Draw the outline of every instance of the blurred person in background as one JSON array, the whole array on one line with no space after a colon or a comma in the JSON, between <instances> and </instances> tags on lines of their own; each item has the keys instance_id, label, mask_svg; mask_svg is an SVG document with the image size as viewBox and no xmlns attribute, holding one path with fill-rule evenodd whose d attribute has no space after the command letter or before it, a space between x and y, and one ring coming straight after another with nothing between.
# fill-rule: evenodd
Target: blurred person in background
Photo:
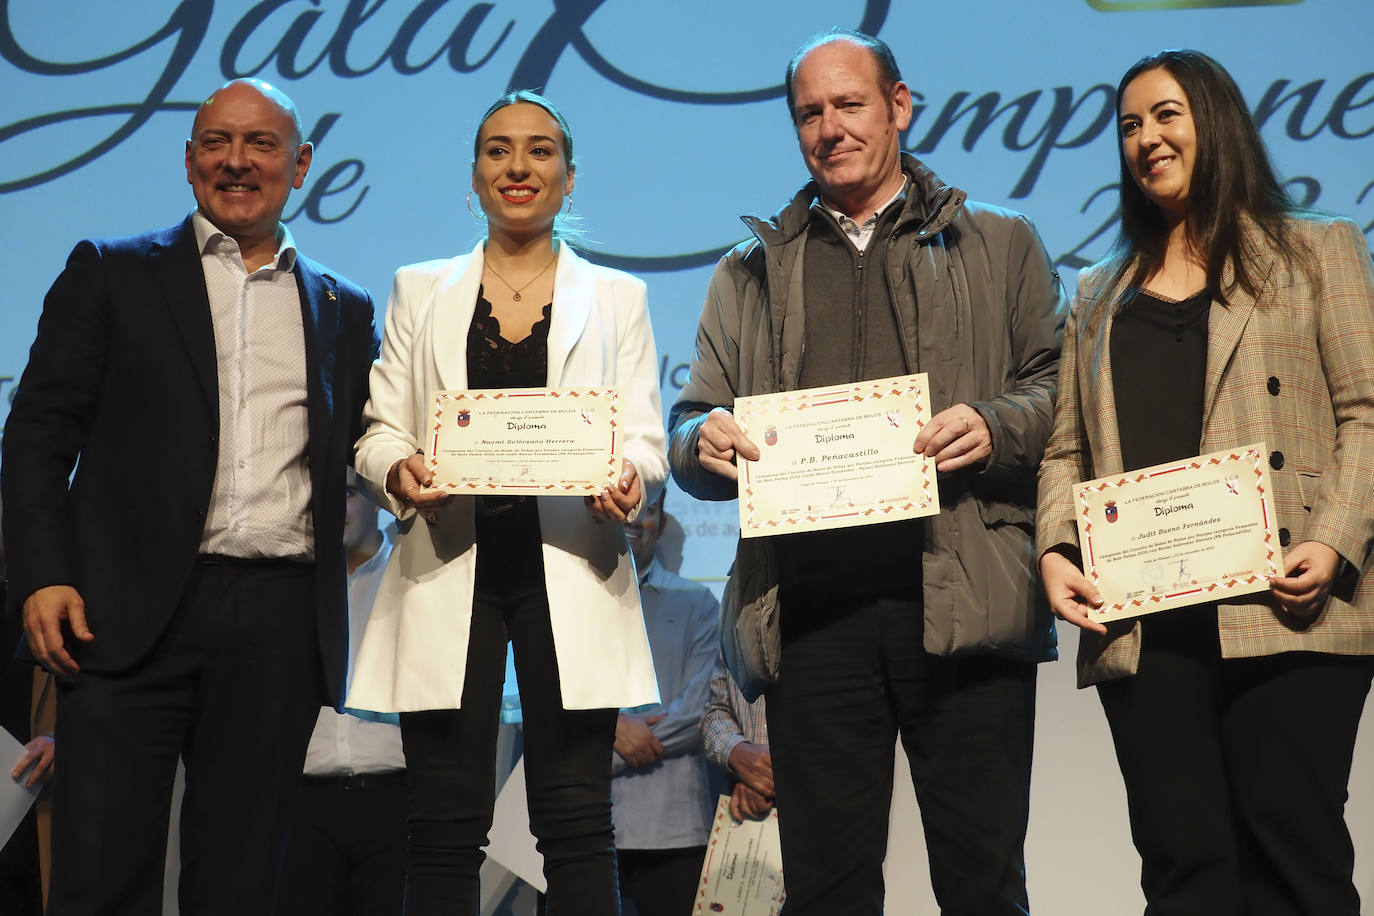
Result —
<instances>
[{"instance_id":1,"label":"blurred person in background","mask_svg":"<svg viewBox=\"0 0 1374 916\"><path fill-rule=\"evenodd\" d=\"M611 787L623 912L649 916L687 916L692 910L714 811L699 728L708 695L708 683L716 653L718 604L707 587L669 571L653 554L667 522L663 493L625 528L638 571L641 602L662 701L620 712L616 728Z\"/></svg>"}]
</instances>

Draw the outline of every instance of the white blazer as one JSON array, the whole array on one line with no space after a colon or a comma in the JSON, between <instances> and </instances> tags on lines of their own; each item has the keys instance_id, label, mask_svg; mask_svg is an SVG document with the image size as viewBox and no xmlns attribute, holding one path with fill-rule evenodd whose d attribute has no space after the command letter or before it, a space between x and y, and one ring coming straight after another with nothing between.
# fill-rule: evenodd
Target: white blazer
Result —
<instances>
[{"instance_id":1,"label":"white blazer","mask_svg":"<svg viewBox=\"0 0 1374 916\"><path fill-rule=\"evenodd\" d=\"M370 375L370 399L364 410L365 432L357 444L356 469L373 498L398 517L400 533L365 629L347 702L349 707L386 712L459 708L464 684L477 549L472 497L455 495L431 528L385 491L385 478L394 461L419 451L433 390L468 388L466 345L483 267L482 244L466 255L404 267L397 271L387 311L381 354ZM544 569L564 707L571 709L625 707L658 702L657 683L642 617L633 560L620 525L594 523L580 497L536 497L542 534ZM643 281L627 274L588 263L562 244L556 271L548 346L547 386L618 385L626 423L622 456L636 466L643 490L641 507L661 489L667 474L656 356Z\"/></svg>"}]
</instances>

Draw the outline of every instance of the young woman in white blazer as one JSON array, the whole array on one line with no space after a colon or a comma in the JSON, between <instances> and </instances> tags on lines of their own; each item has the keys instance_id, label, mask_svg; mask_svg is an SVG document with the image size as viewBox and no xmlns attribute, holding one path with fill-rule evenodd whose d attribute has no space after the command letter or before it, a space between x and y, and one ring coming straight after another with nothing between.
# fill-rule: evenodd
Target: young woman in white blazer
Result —
<instances>
[{"instance_id":1,"label":"young woman in white blazer","mask_svg":"<svg viewBox=\"0 0 1374 916\"><path fill-rule=\"evenodd\" d=\"M399 269L388 306L381 359L375 366L355 465L376 499L397 516L401 532L362 640L348 706L400 714L411 792L410 843L405 910L408 915L478 911L478 874L493 812L495 747L507 638L513 643L523 714L529 808L548 883L548 914L619 912L609 782L617 709L657 701L657 687L639 604L636 575L621 524L655 496L667 476L656 357L642 280L585 262L555 235L555 222L573 188L572 140L566 121L546 98L516 90L495 102L479 123L471 189L488 223L488 236L469 254ZM594 497L476 497L425 491L431 477L420 455L433 390L443 389L577 386L611 384L620 389L624 462L619 484Z\"/></svg>"}]
</instances>

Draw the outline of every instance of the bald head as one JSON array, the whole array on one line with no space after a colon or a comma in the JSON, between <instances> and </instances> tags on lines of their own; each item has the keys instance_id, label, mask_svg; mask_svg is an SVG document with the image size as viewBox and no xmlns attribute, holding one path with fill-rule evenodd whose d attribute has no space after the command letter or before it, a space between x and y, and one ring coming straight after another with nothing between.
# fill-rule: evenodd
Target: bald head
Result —
<instances>
[{"instance_id":1,"label":"bald head","mask_svg":"<svg viewBox=\"0 0 1374 916\"><path fill-rule=\"evenodd\" d=\"M294 142L299 146L304 140L302 124L295 105L291 98L271 83L255 78L241 78L226 83L204 100L198 108L193 124L192 135L194 137L204 114L215 105L218 99L225 94L239 95L245 90L251 90L278 108L284 116L290 120L294 130L295 137Z\"/></svg>"},{"instance_id":2,"label":"bald head","mask_svg":"<svg viewBox=\"0 0 1374 916\"><path fill-rule=\"evenodd\" d=\"M301 142L301 126L293 103L284 93L268 83L250 78L232 81L214 92L197 110L191 137L186 141L186 170L201 213L216 227L238 242L246 265L251 271L269 261L276 251L281 216L291 190L302 188L313 154L312 144Z\"/></svg>"}]
</instances>

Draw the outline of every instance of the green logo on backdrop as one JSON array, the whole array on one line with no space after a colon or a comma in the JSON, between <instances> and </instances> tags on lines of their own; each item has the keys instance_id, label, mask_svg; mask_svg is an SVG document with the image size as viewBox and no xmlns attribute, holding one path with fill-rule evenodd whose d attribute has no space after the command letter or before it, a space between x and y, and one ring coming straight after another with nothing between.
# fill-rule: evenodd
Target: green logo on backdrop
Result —
<instances>
[{"instance_id":1,"label":"green logo on backdrop","mask_svg":"<svg viewBox=\"0 0 1374 916\"><path fill-rule=\"evenodd\" d=\"M1105 12L1198 9L1207 8L1273 6L1292 5L1305 0L1085 0L1092 9Z\"/></svg>"}]
</instances>

